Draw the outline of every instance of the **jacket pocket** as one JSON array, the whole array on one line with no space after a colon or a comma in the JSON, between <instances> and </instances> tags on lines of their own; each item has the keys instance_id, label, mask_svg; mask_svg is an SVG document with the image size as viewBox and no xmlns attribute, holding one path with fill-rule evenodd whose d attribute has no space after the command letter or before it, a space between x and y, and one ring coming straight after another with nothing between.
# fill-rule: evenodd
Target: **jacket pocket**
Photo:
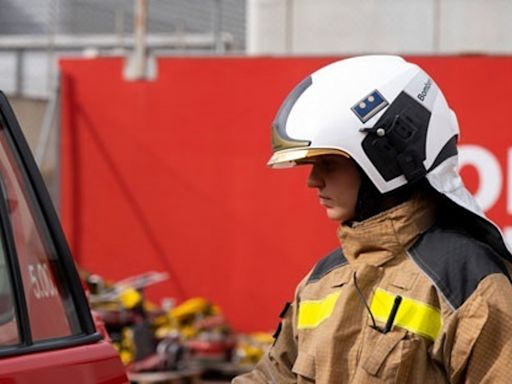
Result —
<instances>
[{"instance_id":1,"label":"jacket pocket","mask_svg":"<svg viewBox=\"0 0 512 384\"><path fill-rule=\"evenodd\" d=\"M411 369L414 352L418 345L417 340L408 338L408 332L399 328L385 334L378 331L372 328L368 327L365 336L364 346L360 358L360 365L362 369L359 373L362 382L375 383L407 383L410 370Z\"/></svg>"},{"instance_id":2,"label":"jacket pocket","mask_svg":"<svg viewBox=\"0 0 512 384\"><path fill-rule=\"evenodd\" d=\"M297 375L297 384L304 383L315 383L315 357L306 353L299 353L296 360L292 368L292 372Z\"/></svg>"}]
</instances>

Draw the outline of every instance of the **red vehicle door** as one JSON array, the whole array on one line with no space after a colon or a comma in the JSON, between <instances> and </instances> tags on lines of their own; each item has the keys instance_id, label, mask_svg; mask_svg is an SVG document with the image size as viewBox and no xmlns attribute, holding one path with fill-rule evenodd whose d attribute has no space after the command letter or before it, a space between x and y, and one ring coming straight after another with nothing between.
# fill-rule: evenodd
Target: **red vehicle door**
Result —
<instances>
[{"instance_id":1,"label":"red vehicle door","mask_svg":"<svg viewBox=\"0 0 512 384\"><path fill-rule=\"evenodd\" d=\"M0 383L110 383L128 383L124 368L114 348L96 331L78 275L58 220L39 172L11 108L5 96L0 91Z\"/></svg>"}]
</instances>

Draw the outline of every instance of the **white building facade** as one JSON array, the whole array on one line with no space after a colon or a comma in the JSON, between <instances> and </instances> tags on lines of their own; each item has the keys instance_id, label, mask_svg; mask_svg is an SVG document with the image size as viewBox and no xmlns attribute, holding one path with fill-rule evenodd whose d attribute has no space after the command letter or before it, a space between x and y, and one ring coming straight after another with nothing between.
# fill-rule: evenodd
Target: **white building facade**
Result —
<instances>
[{"instance_id":1,"label":"white building facade","mask_svg":"<svg viewBox=\"0 0 512 384\"><path fill-rule=\"evenodd\" d=\"M247 0L247 53L255 55L280 54L305 55L355 54L385 52L407 54L512 54L512 1L508 0Z\"/></svg>"}]
</instances>

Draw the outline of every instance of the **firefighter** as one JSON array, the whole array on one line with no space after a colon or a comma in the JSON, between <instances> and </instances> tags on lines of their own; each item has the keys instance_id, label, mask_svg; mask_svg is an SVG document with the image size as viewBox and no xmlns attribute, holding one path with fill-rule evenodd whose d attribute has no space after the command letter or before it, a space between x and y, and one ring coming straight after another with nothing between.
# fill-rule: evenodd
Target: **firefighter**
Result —
<instances>
[{"instance_id":1,"label":"firefighter","mask_svg":"<svg viewBox=\"0 0 512 384\"><path fill-rule=\"evenodd\" d=\"M297 85L283 102L272 126L273 153L267 165L275 168L305 164L312 167L306 184L318 190L319 200L329 218L340 222L337 234L342 246L318 262L298 286L293 302L283 309L274 343L253 371L233 379L235 383L509 383L512 370L512 288L510 277L512 255L499 230L483 213L464 185L457 170L457 141L459 130L456 117L433 79L416 65L396 56L362 56L335 62L315 72Z\"/></svg>"}]
</instances>

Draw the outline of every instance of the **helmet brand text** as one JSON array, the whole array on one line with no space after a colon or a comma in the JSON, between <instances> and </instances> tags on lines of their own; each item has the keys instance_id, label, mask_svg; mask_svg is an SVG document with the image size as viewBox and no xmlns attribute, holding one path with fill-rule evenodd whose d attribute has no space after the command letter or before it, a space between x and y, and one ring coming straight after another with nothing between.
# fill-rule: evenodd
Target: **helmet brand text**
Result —
<instances>
[{"instance_id":1,"label":"helmet brand text","mask_svg":"<svg viewBox=\"0 0 512 384\"><path fill-rule=\"evenodd\" d=\"M424 84L424 86L422 90L417 96L418 99L422 101L424 101L430 89L432 84L432 80L430 79L428 79Z\"/></svg>"}]
</instances>

